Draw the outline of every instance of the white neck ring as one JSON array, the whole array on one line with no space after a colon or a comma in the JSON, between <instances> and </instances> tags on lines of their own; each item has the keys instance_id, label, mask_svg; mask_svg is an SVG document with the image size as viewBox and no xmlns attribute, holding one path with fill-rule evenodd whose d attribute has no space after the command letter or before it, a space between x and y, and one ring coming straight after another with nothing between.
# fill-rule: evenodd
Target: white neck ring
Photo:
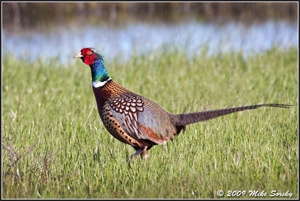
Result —
<instances>
[{"instance_id":1,"label":"white neck ring","mask_svg":"<svg viewBox=\"0 0 300 201\"><path fill-rule=\"evenodd\" d=\"M111 78L108 79L104 81L94 81L93 80L92 85L94 88L98 88L104 86L107 82L111 80Z\"/></svg>"}]
</instances>

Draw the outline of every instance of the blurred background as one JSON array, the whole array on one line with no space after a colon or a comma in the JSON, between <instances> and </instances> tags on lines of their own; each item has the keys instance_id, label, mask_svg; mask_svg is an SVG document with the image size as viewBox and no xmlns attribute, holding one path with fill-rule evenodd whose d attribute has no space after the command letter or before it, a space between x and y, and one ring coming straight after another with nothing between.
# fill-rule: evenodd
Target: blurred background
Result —
<instances>
[{"instance_id":1,"label":"blurred background","mask_svg":"<svg viewBox=\"0 0 300 201\"><path fill-rule=\"evenodd\" d=\"M237 3L189 2L147 3L125 2L113 3L91 2L61 3L9 2L3 2L2 7L2 46L4 55L8 54L13 52L18 58L30 60L55 58L62 62L73 62L72 56L83 47L94 47L102 52L106 59L112 59L118 56L123 59L128 59L133 54L145 54L168 48L183 48L192 57L201 53L204 49L209 54L218 54L224 52L241 52L245 56L269 50L274 46L281 48L287 48L293 46L298 46L298 2Z\"/></svg>"}]
</instances>

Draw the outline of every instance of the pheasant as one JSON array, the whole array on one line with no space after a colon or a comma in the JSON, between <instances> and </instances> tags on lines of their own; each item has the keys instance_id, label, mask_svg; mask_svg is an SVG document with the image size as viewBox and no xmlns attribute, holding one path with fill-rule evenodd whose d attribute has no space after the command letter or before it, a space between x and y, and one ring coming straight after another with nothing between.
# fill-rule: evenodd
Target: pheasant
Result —
<instances>
[{"instance_id":1,"label":"pheasant","mask_svg":"<svg viewBox=\"0 0 300 201\"><path fill-rule=\"evenodd\" d=\"M114 82L108 74L103 58L99 51L93 48L84 48L73 57L75 58L81 58L86 65L90 66L92 79L92 86L97 105L99 115L105 127L112 136L122 142L130 145L134 148L136 152L130 156L129 161L131 161L139 155L146 162L148 156L148 152L154 145L164 145L171 140L182 131L184 131L187 125L207 120L236 112L264 107L271 107L288 108L292 105L282 104L261 104L222 109L181 114L174 114L170 113L152 101L144 97L130 91Z\"/></svg>"}]
</instances>

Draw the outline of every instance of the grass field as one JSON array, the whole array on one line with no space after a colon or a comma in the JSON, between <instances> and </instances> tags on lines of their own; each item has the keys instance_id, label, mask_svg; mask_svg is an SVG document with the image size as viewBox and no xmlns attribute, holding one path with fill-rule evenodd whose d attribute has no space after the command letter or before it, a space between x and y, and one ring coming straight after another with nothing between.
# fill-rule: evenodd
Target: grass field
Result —
<instances>
[{"instance_id":1,"label":"grass field","mask_svg":"<svg viewBox=\"0 0 300 201\"><path fill-rule=\"evenodd\" d=\"M72 64L62 66L54 60L47 62L40 60L31 63L19 60L9 55L4 55L2 70L2 190L2 198L216 198L222 189L226 199L235 194L241 197L251 197L251 191L257 191L263 197L288 198L273 193L292 193L292 198L298 198L298 52L296 48L282 51L275 48L267 52L245 59L238 53L222 54L215 56L198 55L191 60L181 51L164 51L142 56L132 56L131 60L123 63L119 60L105 61L110 76L119 84L154 101L172 113L190 112L261 103L282 103L296 105L290 109L272 108L265 108L237 113L188 126L186 131L164 147L158 146L151 148L146 166L139 157L129 168L127 161L130 155L134 153L134 149L114 139L105 129L98 115L91 85L90 69L79 60Z\"/></svg>"}]
</instances>

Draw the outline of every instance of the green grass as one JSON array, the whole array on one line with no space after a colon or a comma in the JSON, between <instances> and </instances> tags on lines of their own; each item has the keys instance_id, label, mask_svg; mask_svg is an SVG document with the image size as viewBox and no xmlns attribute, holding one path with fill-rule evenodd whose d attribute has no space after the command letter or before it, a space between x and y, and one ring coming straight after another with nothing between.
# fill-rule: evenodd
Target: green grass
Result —
<instances>
[{"instance_id":1,"label":"green grass","mask_svg":"<svg viewBox=\"0 0 300 201\"><path fill-rule=\"evenodd\" d=\"M186 131L164 147L156 146L150 150L147 165L139 157L129 168L127 161L130 155L134 153L134 149L114 139L105 129L98 115L91 86L90 69L79 60L72 64L64 66L54 61L46 63L41 60L30 63L5 55L2 68L2 198L216 198L218 190L223 189L227 198L227 192L237 190L246 191L245 197L249 197L249 190L267 191L269 197L271 191L284 192L288 191L293 194L293 198L298 198L298 57L298 50L294 48L283 51L274 48L268 52L253 56L246 60L238 53L213 56L207 57L205 53L196 56L191 60L181 51L164 51L142 56L133 56L130 61L123 63L118 60L106 62L110 76L119 84L154 101L172 113L178 113L262 103L282 103L296 105L290 109L272 108L265 108L237 113L188 126Z\"/></svg>"}]
</instances>

